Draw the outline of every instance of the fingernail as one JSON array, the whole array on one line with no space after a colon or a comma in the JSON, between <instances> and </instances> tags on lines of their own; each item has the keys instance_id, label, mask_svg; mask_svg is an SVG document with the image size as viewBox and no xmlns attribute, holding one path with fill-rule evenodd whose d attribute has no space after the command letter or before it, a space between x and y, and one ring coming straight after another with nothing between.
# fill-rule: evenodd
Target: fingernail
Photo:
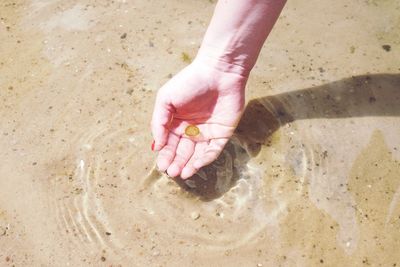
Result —
<instances>
[{"instance_id":1,"label":"fingernail","mask_svg":"<svg viewBox=\"0 0 400 267\"><path fill-rule=\"evenodd\" d=\"M151 146L151 150L154 151L155 143L155 142L153 139Z\"/></svg>"}]
</instances>

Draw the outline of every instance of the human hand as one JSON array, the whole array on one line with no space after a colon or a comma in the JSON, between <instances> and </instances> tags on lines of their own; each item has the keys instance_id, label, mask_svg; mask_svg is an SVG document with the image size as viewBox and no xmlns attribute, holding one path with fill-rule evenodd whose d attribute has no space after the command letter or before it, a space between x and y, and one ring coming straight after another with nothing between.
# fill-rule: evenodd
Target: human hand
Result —
<instances>
[{"instance_id":1,"label":"human hand","mask_svg":"<svg viewBox=\"0 0 400 267\"><path fill-rule=\"evenodd\" d=\"M242 113L244 105L244 90L247 80L247 75L239 74L225 65L229 63L220 62L216 64L209 64L210 62L196 60L185 68L164 85L158 92L152 119L152 132L154 140L154 150L158 152L157 165L160 171L166 171L171 178L179 175L184 179L189 178L201 168L213 162L219 155L236 128ZM201 132L196 136L189 136L185 134L185 128L190 125L196 125Z\"/></svg>"}]
</instances>

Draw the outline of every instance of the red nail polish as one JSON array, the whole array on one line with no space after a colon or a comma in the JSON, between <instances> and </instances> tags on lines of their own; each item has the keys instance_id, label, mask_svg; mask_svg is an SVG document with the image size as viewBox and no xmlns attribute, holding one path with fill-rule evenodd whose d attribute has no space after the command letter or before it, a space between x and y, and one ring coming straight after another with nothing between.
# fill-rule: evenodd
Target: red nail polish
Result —
<instances>
[{"instance_id":1,"label":"red nail polish","mask_svg":"<svg viewBox=\"0 0 400 267\"><path fill-rule=\"evenodd\" d=\"M151 150L154 151L155 142L154 139L151 145Z\"/></svg>"}]
</instances>

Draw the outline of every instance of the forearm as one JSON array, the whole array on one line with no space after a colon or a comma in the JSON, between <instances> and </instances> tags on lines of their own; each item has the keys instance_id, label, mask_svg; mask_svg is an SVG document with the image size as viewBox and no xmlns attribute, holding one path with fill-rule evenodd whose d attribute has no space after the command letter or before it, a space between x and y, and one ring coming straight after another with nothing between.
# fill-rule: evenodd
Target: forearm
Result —
<instances>
[{"instance_id":1,"label":"forearm","mask_svg":"<svg viewBox=\"0 0 400 267\"><path fill-rule=\"evenodd\" d=\"M242 75L248 75L255 63L265 40L269 34L281 11L286 1L284 0L219 0L213 16L197 56L196 59L205 61L225 71L235 72Z\"/></svg>"}]
</instances>

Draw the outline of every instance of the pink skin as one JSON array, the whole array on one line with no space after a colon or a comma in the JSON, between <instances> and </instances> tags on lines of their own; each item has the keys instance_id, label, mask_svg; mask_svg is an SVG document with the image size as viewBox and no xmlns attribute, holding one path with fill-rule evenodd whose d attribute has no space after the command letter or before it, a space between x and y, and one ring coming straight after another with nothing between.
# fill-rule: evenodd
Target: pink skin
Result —
<instances>
[{"instance_id":1,"label":"pink skin","mask_svg":"<svg viewBox=\"0 0 400 267\"><path fill-rule=\"evenodd\" d=\"M160 171L166 171L171 178L180 175L184 180L197 172L200 168L209 164L217 158L232 135L238 123L244 108L244 92L249 73L254 65L263 44L285 4L285 0L219 0L214 15L195 60L164 85L158 92L152 119L152 133L155 141L154 150L158 152L157 165ZM185 135L185 127L194 124L201 130L199 136L191 137Z\"/></svg>"}]
</instances>

